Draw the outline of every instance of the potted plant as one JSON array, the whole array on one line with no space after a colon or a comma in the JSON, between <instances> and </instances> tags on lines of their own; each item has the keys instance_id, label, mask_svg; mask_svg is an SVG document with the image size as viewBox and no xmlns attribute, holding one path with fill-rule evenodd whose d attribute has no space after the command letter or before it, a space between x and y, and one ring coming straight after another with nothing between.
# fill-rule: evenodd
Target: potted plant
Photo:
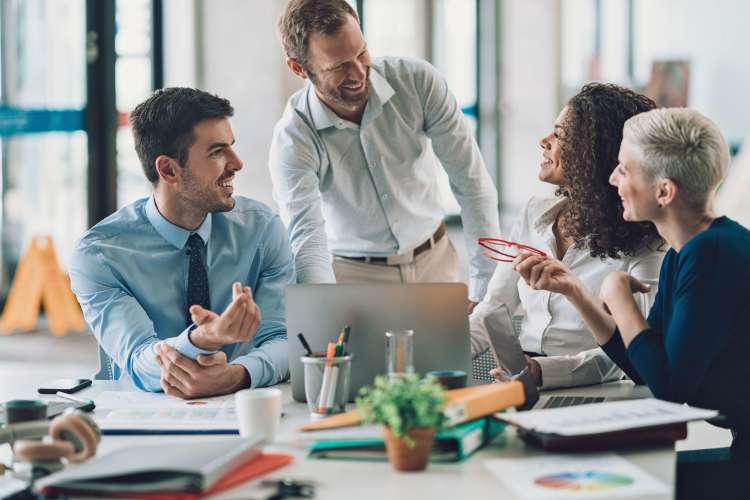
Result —
<instances>
[{"instance_id":1,"label":"potted plant","mask_svg":"<svg viewBox=\"0 0 750 500\"><path fill-rule=\"evenodd\" d=\"M380 376L376 378L373 386L362 388L356 402L364 421L368 423L379 423L384 426L385 442L389 460L396 470L405 471L425 470L432 445L435 432L444 428L445 420L443 410L446 400L443 388L434 379L420 380L415 374L402 377L387 378Z\"/></svg>"}]
</instances>

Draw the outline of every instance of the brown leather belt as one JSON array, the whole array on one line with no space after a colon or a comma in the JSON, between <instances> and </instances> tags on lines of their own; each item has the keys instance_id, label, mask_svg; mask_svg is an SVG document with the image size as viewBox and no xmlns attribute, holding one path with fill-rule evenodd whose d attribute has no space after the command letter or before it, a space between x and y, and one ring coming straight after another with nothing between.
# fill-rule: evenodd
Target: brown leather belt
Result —
<instances>
[{"instance_id":1,"label":"brown leather belt","mask_svg":"<svg viewBox=\"0 0 750 500\"><path fill-rule=\"evenodd\" d=\"M430 239L425 241L413 249L411 253L389 257L351 257L337 256L345 259L369 263L387 264L396 265L396 264L410 262L419 255L433 247L447 232L447 228L444 222L442 222Z\"/></svg>"}]
</instances>

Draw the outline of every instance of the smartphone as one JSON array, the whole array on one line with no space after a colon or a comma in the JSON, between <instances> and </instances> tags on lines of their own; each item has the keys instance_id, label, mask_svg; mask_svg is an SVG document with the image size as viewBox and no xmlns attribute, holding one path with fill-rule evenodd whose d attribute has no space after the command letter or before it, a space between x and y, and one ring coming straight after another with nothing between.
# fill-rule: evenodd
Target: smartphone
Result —
<instances>
[{"instance_id":1,"label":"smartphone","mask_svg":"<svg viewBox=\"0 0 750 500\"><path fill-rule=\"evenodd\" d=\"M58 392L62 392L71 394L90 386L92 383L92 379L58 379L44 384L38 388L38 393L43 394L55 394Z\"/></svg>"}]
</instances>

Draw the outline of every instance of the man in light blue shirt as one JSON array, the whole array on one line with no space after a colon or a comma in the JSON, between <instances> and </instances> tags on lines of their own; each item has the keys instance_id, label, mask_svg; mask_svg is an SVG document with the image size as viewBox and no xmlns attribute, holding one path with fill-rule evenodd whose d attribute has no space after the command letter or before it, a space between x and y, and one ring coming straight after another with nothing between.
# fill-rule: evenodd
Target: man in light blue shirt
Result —
<instances>
[{"instance_id":1,"label":"man in light blue shirt","mask_svg":"<svg viewBox=\"0 0 750 500\"><path fill-rule=\"evenodd\" d=\"M279 32L291 71L310 82L291 97L274 133L268 162L282 217L288 222L298 282L405 281L446 281L458 279L458 259L445 233L437 175L440 163L449 176L451 188L461 207L464 232L471 258L469 300L476 302L482 299L494 268L493 262L483 256L475 241L481 236L499 236L497 194L471 132L443 77L425 61L389 57L371 60L354 11L344 0L291 0L279 22Z\"/></svg>"},{"instance_id":2,"label":"man in light blue shirt","mask_svg":"<svg viewBox=\"0 0 750 500\"><path fill-rule=\"evenodd\" d=\"M104 351L114 362L114 378L129 377L138 388L189 398L225 394L242 388L272 385L284 380L288 375L287 342L283 298L284 289L293 279L293 262L286 231L278 216L262 203L242 197L233 197L233 179L243 164L232 148L234 137L228 119L234 112L228 100L195 89L172 88L160 90L135 108L131 116L136 148L147 178L154 186L153 196L139 200L115 212L88 231L77 244L70 265L71 283L88 323Z\"/></svg>"}]
</instances>

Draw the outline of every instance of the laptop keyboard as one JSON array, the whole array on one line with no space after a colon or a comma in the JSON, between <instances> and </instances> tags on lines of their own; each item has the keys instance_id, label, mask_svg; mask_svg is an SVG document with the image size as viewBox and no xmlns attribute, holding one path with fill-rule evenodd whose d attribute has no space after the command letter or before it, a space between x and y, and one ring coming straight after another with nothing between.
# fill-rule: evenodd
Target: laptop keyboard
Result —
<instances>
[{"instance_id":1,"label":"laptop keyboard","mask_svg":"<svg viewBox=\"0 0 750 500\"><path fill-rule=\"evenodd\" d=\"M605 402L605 397L595 397L573 396L551 396L546 402L542 408L543 409L559 408L584 404L597 403Z\"/></svg>"}]
</instances>

